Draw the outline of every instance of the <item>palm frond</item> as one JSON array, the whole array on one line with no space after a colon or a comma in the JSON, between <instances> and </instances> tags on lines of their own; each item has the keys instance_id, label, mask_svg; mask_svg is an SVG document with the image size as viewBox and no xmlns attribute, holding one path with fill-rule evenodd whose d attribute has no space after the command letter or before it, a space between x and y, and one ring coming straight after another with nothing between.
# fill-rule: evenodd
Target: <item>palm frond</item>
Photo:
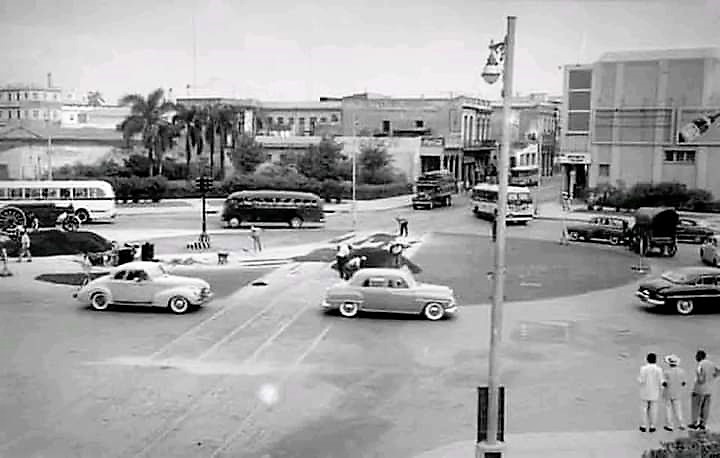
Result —
<instances>
[{"instance_id":1,"label":"palm frond","mask_svg":"<svg viewBox=\"0 0 720 458\"><path fill-rule=\"evenodd\" d=\"M147 101L147 105L151 110L155 110L160 108L163 102L164 95L164 91L161 87L148 94Z\"/></svg>"}]
</instances>

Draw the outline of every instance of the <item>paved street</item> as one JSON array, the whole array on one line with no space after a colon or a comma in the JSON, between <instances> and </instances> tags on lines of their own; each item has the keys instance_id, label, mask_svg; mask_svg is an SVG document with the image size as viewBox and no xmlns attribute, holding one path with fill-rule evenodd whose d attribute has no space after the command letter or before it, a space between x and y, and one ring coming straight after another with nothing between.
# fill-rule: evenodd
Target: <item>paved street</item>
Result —
<instances>
[{"instance_id":1,"label":"paved street","mask_svg":"<svg viewBox=\"0 0 720 458\"><path fill-rule=\"evenodd\" d=\"M93 312L71 301L72 287L33 282L32 290L18 288L42 267L34 264L13 265L16 275L0 303L0 382L3 392L0 418L0 456L5 457L220 457L411 457L456 441L473 439L476 420L475 386L485 383L488 344L491 247L488 222L476 219L461 201L451 208L431 211L391 210L362 215L360 231L395 230L394 215L409 216L411 234L423 235L423 242L412 258L423 267L422 281L445 283L456 289L461 307L458 318L435 323L413 318L371 315L350 320L318 311L324 289L338 279L325 263L294 263L272 270L198 270L220 293L218 298L198 312L183 316L146 311ZM686 370L698 345L707 348L711 356L720 354L714 329L720 322L720 314L681 317L648 311L634 299L632 266L637 260L624 249L597 244L558 245L559 221L535 221L527 227L511 227L508 248L508 281L502 356L502 379L509 389L509 432L514 433L634 429L637 423L636 373L647 350L678 353ZM267 243L308 243L328 239L351 228L350 215L331 216L325 231L266 230ZM192 229L195 221L181 215L122 219L115 228L151 233L164 227ZM684 245L675 259L649 259L659 267L697 263L697 246ZM172 250L182 237L157 242L159 251ZM260 275L266 286L247 286ZM245 230L229 235L246 242Z\"/></svg>"}]
</instances>

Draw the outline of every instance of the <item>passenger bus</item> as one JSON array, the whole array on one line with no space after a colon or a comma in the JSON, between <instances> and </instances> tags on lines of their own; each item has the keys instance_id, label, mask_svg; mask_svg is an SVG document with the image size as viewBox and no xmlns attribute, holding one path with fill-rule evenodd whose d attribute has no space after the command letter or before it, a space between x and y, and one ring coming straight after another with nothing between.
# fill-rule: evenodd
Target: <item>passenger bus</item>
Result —
<instances>
[{"instance_id":1,"label":"passenger bus","mask_svg":"<svg viewBox=\"0 0 720 458\"><path fill-rule=\"evenodd\" d=\"M308 223L317 223L321 224L325 222L323 206L323 200L315 194L303 192L264 190L246 190L233 193L226 198L221 215L221 219L225 226L238 227L247 223L285 223L294 228L299 228Z\"/></svg>"},{"instance_id":2,"label":"passenger bus","mask_svg":"<svg viewBox=\"0 0 720 458\"><path fill-rule=\"evenodd\" d=\"M45 202L54 203L59 206L65 206L72 204L76 215L83 224L92 221L112 221L117 215L115 200L115 194L111 184L105 181L93 180L83 181L79 180L13 181L0 181L0 207L16 205L31 202Z\"/></svg>"},{"instance_id":3,"label":"passenger bus","mask_svg":"<svg viewBox=\"0 0 720 458\"><path fill-rule=\"evenodd\" d=\"M509 184L515 186L538 186L540 175L538 166L516 166L511 169L509 179Z\"/></svg>"},{"instance_id":4,"label":"passenger bus","mask_svg":"<svg viewBox=\"0 0 720 458\"><path fill-rule=\"evenodd\" d=\"M506 218L507 223L518 223L525 224L533 219L534 215L534 208L533 201L530 190L526 187L508 186L508 204ZM471 205L473 213L477 216L492 219L494 216L497 208L498 192L498 184L493 184L481 183L472 188Z\"/></svg>"}]
</instances>

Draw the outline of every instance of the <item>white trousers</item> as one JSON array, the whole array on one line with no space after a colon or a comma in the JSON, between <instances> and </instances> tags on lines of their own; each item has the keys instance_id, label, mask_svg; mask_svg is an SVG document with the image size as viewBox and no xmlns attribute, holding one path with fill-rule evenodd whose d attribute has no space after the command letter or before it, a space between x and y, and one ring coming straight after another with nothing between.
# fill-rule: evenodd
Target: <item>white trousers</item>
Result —
<instances>
[{"instance_id":1,"label":"white trousers","mask_svg":"<svg viewBox=\"0 0 720 458\"><path fill-rule=\"evenodd\" d=\"M680 399L669 399L665 401L666 407L666 425L672 427L678 427L683 426L682 409L682 405Z\"/></svg>"},{"instance_id":2,"label":"white trousers","mask_svg":"<svg viewBox=\"0 0 720 458\"><path fill-rule=\"evenodd\" d=\"M657 417L658 405L658 401L652 401L642 400L642 415L641 426L645 426L654 427L656 423Z\"/></svg>"}]
</instances>

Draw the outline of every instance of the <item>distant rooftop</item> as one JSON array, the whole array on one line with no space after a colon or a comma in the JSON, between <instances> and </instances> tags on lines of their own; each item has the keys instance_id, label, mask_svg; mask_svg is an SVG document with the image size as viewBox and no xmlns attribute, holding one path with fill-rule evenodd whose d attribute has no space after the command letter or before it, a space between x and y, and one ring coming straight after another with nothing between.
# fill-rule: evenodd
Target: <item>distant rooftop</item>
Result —
<instances>
[{"instance_id":1,"label":"distant rooftop","mask_svg":"<svg viewBox=\"0 0 720 458\"><path fill-rule=\"evenodd\" d=\"M340 101L334 100L329 100L325 101L266 101L260 101L260 108L282 110L311 110L315 109L319 110L326 109L335 109L339 110L342 106Z\"/></svg>"},{"instance_id":2,"label":"distant rooftop","mask_svg":"<svg viewBox=\"0 0 720 458\"><path fill-rule=\"evenodd\" d=\"M25 90L46 91L61 92L61 88L57 87L48 87L40 84L28 83L11 83L0 86L0 90Z\"/></svg>"},{"instance_id":3,"label":"distant rooftop","mask_svg":"<svg viewBox=\"0 0 720 458\"><path fill-rule=\"evenodd\" d=\"M50 137L54 140L74 140L97 141L116 141L122 139L122 133L113 129L105 129L85 127L86 128L65 128L57 126L52 126L48 127L42 126L34 127L36 126L9 126L4 128L0 128L0 140L15 140L46 139Z\"/></svg>"},{"instance_id":4,"label":"distant rooftop","mask_svg":"<svg viewBox=\"0 0 720 458\"><path fill-rule=\"evenodd\" d=\"M653 50L635 50L608 52L602 55L598 61L599 62L641 61L646 61L666 59L672 60L685 59L713 58L720 60L720 48L714 47L708 47L704 48L693 48L675 49Z\"/></svg>"}]
</instances>

